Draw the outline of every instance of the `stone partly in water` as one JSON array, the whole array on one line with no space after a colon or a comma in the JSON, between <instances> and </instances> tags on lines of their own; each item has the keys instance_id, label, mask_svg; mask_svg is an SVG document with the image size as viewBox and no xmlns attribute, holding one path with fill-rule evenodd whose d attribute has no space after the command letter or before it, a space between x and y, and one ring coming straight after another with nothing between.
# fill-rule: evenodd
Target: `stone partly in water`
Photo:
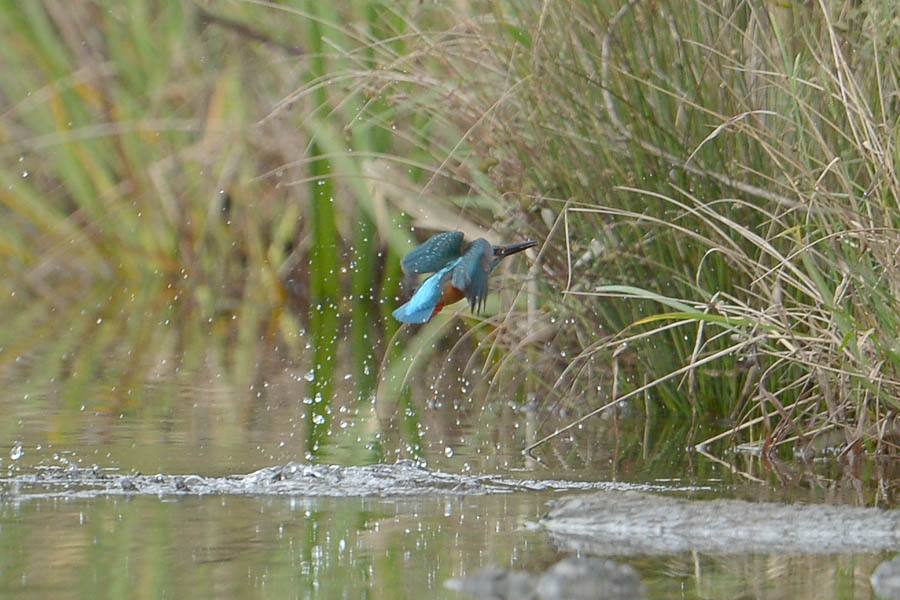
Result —
<instances>
[{"instance_id":1,"label":"stone partly in water","mask_svg":"<svg viewBox=\"0 0 900 600\"><path fill-rule=\"evenodd\" d=\"M447 580L445 588L466 593L479 599L504 600L639 600L643 595L640 579L632 567L609 560L594 558L567 558L554 565L541 575L533 575L528 573L495 567L488 567L467 578Z\"/></svg>"},{"instance_id":2,"label":"stone partly in water","mask_svg":"<svg viewBox=\"0 0 900 600\"><path fill-rule=\"evenodd\" d=\"M556 501L541 523L550 533L555 544L566 551L608 556L658 555L693 551L717 554L768 553L821 554L869 553L900 548L900 510L895 510L829 505L758 503L733 500L696 501L634 492L597 492Z\"/></svg>"}]
</instances>

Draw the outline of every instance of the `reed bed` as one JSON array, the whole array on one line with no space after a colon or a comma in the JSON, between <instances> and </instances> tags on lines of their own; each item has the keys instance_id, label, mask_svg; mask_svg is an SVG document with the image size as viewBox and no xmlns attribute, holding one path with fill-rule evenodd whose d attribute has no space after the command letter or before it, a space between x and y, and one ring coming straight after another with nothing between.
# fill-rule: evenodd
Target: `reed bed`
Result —
<instances>
[{"instance_id":1,"label":"reed bed","mask_svg":"<svg viewBox=\"0 0 900 600\"><path fill-rule=\"evenodd\" d=\"M578 415L628 406L653 418L695 418L716 432L689 437L700 450L720 440L766 453L789 447L893 453L900 383L897 171L896 163L899 16L891 6L826 0L803 4L609 1L545 3L505 0L410 6L408 12L375 2L273 4L262 2L64 7L48 0L0 9L4 74L0 78L0 312L0 369L28 368L43 381L132 380L147 377L147 364L176 371L208 366L247 386L262 383L264 358L273 352L286 367L308 365L310 451L330 433L339 356L352 359L358 403L379 399L405 418L410 444L415 445L418 409L478 392ZM431 231L448 229L499 239L536 238L543 242L531 259L506 266L495 282L500 298L483 317L451 312L421 330L400 329L388 316L404 292L397 259ZM409 396L417 359L439 360L427 399Z\"/></svg>"},{"instance_id":2,"label":"reed bed","mask_svg":"<svg viewBox=\"0 0 900 600\"><path fill-rule=\"evenodd\" d=\"M540 351L564 356L566 363L550 386L536 388L546 409L606 410L625 401L654 417L693 416L715 426L718 435L691 439L700 451L717 439L768 454L783 446L806 452L823 445L840 452L894 452L898 397L898 181L896 169L898 37L900 18L893 8L825 0L804 4L631 2L491 3L492 12L460 22L434 56L442 71L460 77L449 97L453 114L463 119L459 154L485 165L490 188L525 215L529 227L546 232L540 274L542 318L558 331Z\"/></svg>"}]
</instances>

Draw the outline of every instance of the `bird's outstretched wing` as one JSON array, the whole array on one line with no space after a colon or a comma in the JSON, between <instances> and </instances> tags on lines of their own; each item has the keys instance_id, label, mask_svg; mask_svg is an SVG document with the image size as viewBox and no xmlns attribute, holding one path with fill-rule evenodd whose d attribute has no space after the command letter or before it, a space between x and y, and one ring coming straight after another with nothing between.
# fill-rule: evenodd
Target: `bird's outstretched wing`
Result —
<instances>
[{"instance_id":1,"label":"bird's outstretched wing","mask_svg":"<svg viewBox=\"0 0 900 600\"><path fill-rule=\"evenodd\" d=\"M464 292L471 309L474 313L480 311L484 304L488 293L488 279L492 266L493 250L491 244L483 238L478 238L472 242L460 259L453 271L451 284L456 288Z\"/></svg>"},{"instance_id":2,"label":"bird's outstretched wing","mask_svg":"<svg viewBox=\"0 0 900 600\"><path fill-rule=\"evenodd\" d=\"M401 262L402 270L409 275L434 272L439 271L449 263L461 256L461 251L464 235L462 231L451 231L434 235L404 257Z\"/></svg>"},{"instance_id":3,"label":"bird's outstretched wing","mask_svg":"<svg viewBox=\"0 0 900 600\"><path fill-rule=\"evenodd\" d=\"M447 281L451 276L451 272L461 259L458 258L427 279L416 291L410 300L393 311L394 318L401 322L421 324L426 322L431 318L438 303L441 299Z\"/></svg>"}]
</instances>

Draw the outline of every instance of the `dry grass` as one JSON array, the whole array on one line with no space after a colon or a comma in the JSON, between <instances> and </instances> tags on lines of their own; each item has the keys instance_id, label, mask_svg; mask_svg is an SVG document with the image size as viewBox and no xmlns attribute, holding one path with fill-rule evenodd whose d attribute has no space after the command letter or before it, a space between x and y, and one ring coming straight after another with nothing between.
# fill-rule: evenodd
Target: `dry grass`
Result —
<instances>
[{"instance_id":1,"label":"dry grass","mask_svg":"<svg viewBox=\"0 0 900 600\"><path fill-rule=\"evenodd\" d=\"M546 393L545 408L589 404L602 410L620 400L644 396L651 411L717 418L722 436L694 441L700 448L720 438L751 443L764 454L788 443L803 451L829 430L842 432L842 450L894 451L894 421L900 398L897 249L900 245L896 153L898 16L893 9L822 1L799 7L758 6L745 3L572 3L532 6L497 2L492 17L468 21L451 34L478 44L445 43L431 56L443 72L458 73L463 82L445 93L464 133L451 150L484 165L497 194L531 212L530 227L547 230L541 278L557 290L545 316L557 319L558 333L544 348L562 348L569 364ZM611 381L609 365L622 375Z\"/></svg>"}]
</instances>

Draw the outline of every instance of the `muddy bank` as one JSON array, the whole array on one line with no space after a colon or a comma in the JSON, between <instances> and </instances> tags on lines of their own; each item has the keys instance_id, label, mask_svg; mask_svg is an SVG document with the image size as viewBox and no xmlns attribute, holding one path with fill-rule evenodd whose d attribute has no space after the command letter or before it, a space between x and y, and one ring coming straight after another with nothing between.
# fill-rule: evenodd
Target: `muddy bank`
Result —
<instances>
[{"instance_id":1,"label":"muddy bank","mask_svg":"<svg viewBox=\"0 0 900 600\"><path fill-rule=\"evenodd\" d=\"M602 491L555 501L541 522L557 545L566 551L587 553L600 556L656 555L691 551L720 554L765 553L791 554L830 554L869 553L900 548L900 511L829 505L755 503L733 500L695 501L636 492L612 492Z\"/></svg>"}]
</instances>

